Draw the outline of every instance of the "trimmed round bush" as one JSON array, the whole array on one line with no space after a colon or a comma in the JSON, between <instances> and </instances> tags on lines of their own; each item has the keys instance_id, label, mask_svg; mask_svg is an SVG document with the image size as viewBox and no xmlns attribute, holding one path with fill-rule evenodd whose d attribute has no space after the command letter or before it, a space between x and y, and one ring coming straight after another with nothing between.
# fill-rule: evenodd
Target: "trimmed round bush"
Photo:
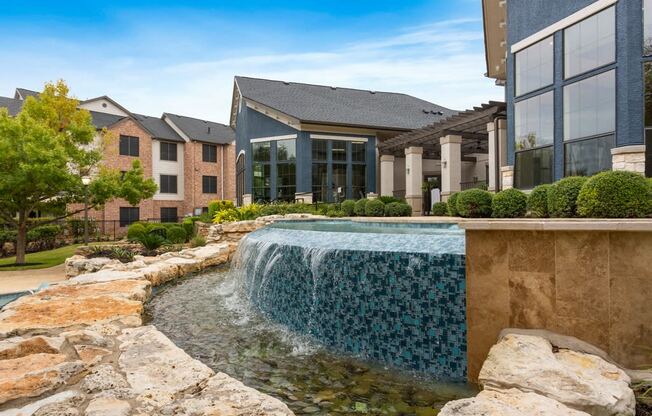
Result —
<instances>
[{"instance_id":1,"label":"trimmed round bush","mask_svg":"<svg viewBox=\"0 0 652 416\"><path fill-rule=\"evenodd\" d=\"M385 204L381 200L377 199L368 200L365 206L365 212L366 216L373 217L381 217L385 215Z\"/></svg>"},{"instance_id":2,"label":"trimmed round bush","mask_svg":"<svg viewBox=\"0 0 652 416\"><path fill-rule=\"evenodd\" d=\"M150 224L147 224L146 229L146 233L149 234L153 234L158 235L163 238L165 239L167 235L167 228L165 225L154 223Z\"/></svg>"},{"instance_id":3,"label":"trimmed round bush","mask_svg":"<svg viewBox=\"0 0 652 416\"><path fill-rule=\"evenodd\" d=\"M555 218L572 218L577 216L577 201L581 188L587 180L587 177L574 176L564 178L552 184L548 190L547 201L549 216Z\"/></svg>"},{"instance_id":4,"label":"trimmed round bush","mask_svg":"<svg viewBox=\"0 0 652 416\"><path fill-rule=\"evenodd\" d=\"M356 200L354 208L354 212L356 216L365 216L366 214L366 205L368 200L366 199L361 199L357 201Z\"/></svg>"},{"instance_id":5,"label":"trimmed round bush","mask_svg":"<svg viewBox=\"0 0 652 416\"><path fill-rule=\"evenodd\" d=\"M486 218L491 216L492 210L492 194L487 191L479 189L471 189L460 192L457 198L456 206L459 216L466 218Z\"/></svg>"},{"instance_id":6,"label":"trimmed round bush","mask_svg":"<svg viewBox=\"0 0 652 416\"><path fill-rule=\"evenodd\" d=\"M492 198L492 216L495 218L518 218L525 216L527 204L527 195L518 189L511 188L499 192Z\"/></svg>"},{"instance_id":7,"label":"trimmed round bush","mask_svg":"<svg viewBox=\"0 0 652 416\"><path fill-rule=\"evenodd\" d=\"M131 224L128 228L127 235L128 240L135 241L141 236L147 233L146 229L144 225L139 223L133 223L135 224Z\"/></svg>"},{"instance_id":8,"label":"trimmed round bush","mask_svg":"<svg viewBox=\"0 0 652 416\"><path fill-rule=\"evenodd\" d=\"M619 171L606 171L598 174L588 179L581 188L577 201L577 212L581 217L602 218L639 218L646 217L651 213L652 203L652 188L647 180L642 176L633 172Z\"/></svg>"},{"instance_id":9,"label":"trimmed round bush","mask_svg":"<svg viewBox=\"0 0 652 416\"><path fill-rule=\"evenodd\" d=\"M530 217L537 218L544 218L548 217L548 191L551 185L549 184L544 184L535 187L528 196L527 201L527 212Z\"/></svg>"},{"instance_id":10,"label":"trimmed round bush","mask_svg":"<svg viewBox=\"0 0 652 416\"><path fill-rule=\"evenodd\" d=\"M355 215L355 201L353 200L346 200L341 203L341 210L346 214L344 215L350 217Z\"/></svg>"},{"instance_id":11,"label":"trimmed round bush","mask_svg":"<svg viewBox=\"0 0 652 416\"><path fill-rule=\"evenodd\" d=\"M448 215L452 217L458 217L459 213L457 209L457 200L459 196L459 193L455 193L451 195L450 195L447 201L448 211Z\"/></svg>"},{"instance_id":12,"label":"trimmed round bush","mask_svg":"<svg viewBox=\"0 0 652 416\"><path fill-rule=\"evenodd\" d=\"M432 215L435 216L447 216L448 214L448 204L445 202L438 202L432 205Z\"/></svg>"},{"instance_id":13,"label":"trimmed round bush","mask_svg":"<svg viewBox=\"0 0 652 416\"><path fill-rule=\"evenodd\" d=\"M329 209L326 213L325 215L328 217L334 218L338 218L345 217L346 215L344 211L335 209Z\"/></svg>"},{"instance_id":14,"label":"trimmed round bush","mask_svg":"<svg viewBox=\"0 0 652 416\"><path fill-rule=\"evenodd\" d=\"M187 235L185 229L180 226L173 226L167 229L167 240L173 244L182 244L186 241Z\"/></svg>"},{"instance_id":15,"label":"trimmed round bush","mask_svg":"<svg viewBox=\"0 0 652 416\"><path fill-rule=\"evenodd\" d=\"M412 209L410 205L404 202L392 202L385 205L385 217L404 217L411 216L412 212Z\"/></svg>"}]
</instances>

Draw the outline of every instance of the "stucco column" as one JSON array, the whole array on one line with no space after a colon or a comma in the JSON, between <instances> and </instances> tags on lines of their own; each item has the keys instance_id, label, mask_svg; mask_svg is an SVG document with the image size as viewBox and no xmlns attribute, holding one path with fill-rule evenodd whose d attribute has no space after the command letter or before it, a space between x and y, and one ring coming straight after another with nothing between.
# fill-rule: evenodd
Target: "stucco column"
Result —
<instances>
[{"instance_id":1,"label":"stucco column","mask_svg":"<svg viewBox=\"0 0 652 416\"><path fill-rule=\"evenodd\" d=\"M380 177L381 175L380 194L383 196L393 196L394 188L394 163L395 157L392 155L381 155L380 160Z\"/></svg>"},{"instance_id":2,"label":"stucco column","mask_svg":"<svg viewBox=\"0 0 652 416\"><path fill-rule=\"evenodd\" d=\"M252 194L243 194L242 199L242 205L244 206L251 205L252 203Z\"/></svg>"},{"instance_id":3,"label":"stucco column","mask_svg":"<svg viewBox=\"0 0 652 416\"><path fill-rule=\"evenodd\" d=\"M406 161L406 201L411 205L413 215L422 215L422 203L423 195L421 186L423 181L422 162L423 147L410 147L405 149Z\"/></svg>"},{"instance_id":4,"label":"stucco column","mask_svg":"<svg viewBox=\"0 0 652 416\"><path fill-rule=\"evenodd\" d=\"M495 128L495 133L497 136L498 147L496 150L498 157L498 172L503 167L508 165L507 150L507 120L503 119L498 119ZM498 191L502 189L502 175L498 174L498 187Z\"/></svg>"},{"instance_id":5,"label":"stucco column","mask_svg":"<svg viewBox=\"0 0 652 416\"><path fill-rule=\"evenodd\" d=\"M500 185L496 182L498 178L497 171L499 163L499 157L497 153L498 147L496 142L497 140L497 136L494 122L487 123L488 147L488 190L491 192L496 192Z\"/></svg>"},{"instance_id":6,"label":"stucco column","mask_svg":"<svg viewBox=\"0 0 652 416\"><path fill-rule=\"evenodd\" d=\"M645 153L646 149L646 145L631 145L611 149L612 159L612 169L616 171L630 171L644 175L646 167L646 158Z\"/></svg>"},{"instance_id":7,"label":"stucco column","mask_svg":"<svg viewBox=\"0 0 652 416\"><path fill-rule=\"evenodd\" d=\"M501 189L503 190L510 189L514 187L514 166L502 166L501 169Z\"/></svg>"},{"instance_id":8,"label":"stucco column","mask_svg":"<svg viewBox=\"0 0 652 416\"><path fill-rule=\"evenodd\" d=\"M462 137L458 135L448 135L440 138L441 150L441 162L442 184L442 194L443 200L447 200L448 196L461 190L461 149Z\"/></svg>"}]
</instances>

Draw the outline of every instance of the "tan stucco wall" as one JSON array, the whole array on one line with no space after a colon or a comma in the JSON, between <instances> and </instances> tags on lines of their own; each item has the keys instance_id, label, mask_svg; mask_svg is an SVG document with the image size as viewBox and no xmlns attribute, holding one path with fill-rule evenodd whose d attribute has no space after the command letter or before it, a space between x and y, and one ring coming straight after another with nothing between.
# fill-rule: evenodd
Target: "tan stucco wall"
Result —
<instances>
[{"instance_id":1,"label":"tan stucco wall","mask_svg":"<svg viewBox=\"0 0 652 416\"><path fill-rule=\"evenodd\" d=\"M652 247L652 232L598 231L546 231L466 230L467 282L468 367L470 379L475 380L491 346L495 343L500 330L510 327L534 329L545 329L579 338L607 351L620 364L632 368L650 362L651 356L639 346L652 346Z\"/></svg>"}]
</instances>

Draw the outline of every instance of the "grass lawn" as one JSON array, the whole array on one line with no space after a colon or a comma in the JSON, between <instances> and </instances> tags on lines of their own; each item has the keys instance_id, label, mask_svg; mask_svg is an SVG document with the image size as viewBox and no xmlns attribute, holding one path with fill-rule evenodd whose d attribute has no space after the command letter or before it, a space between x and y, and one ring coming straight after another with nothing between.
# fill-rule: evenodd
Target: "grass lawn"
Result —
<instances>
[{"instance_id":1,"label":"grass lawn","mask_svg":"<svg viewBox=\"0 0 652 416\"><path fill-rule=\"evenodd\" d=\"M26 256L26 265L20 266L15 266L15 257L11 257L0 259L0 273L3 271L14 271L40 269L56 266L64 263L66 258L72 256L77 248L83 244L76 244L58 248L53 250L44 251L33 253L28 253Z\"/></svg>"}]
</instances>

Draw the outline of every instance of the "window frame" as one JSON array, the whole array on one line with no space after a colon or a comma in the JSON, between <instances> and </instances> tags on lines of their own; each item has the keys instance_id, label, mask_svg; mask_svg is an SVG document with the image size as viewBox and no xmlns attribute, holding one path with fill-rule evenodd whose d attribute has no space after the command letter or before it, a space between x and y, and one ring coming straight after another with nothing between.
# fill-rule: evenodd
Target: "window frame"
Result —
<instances>
[{"instance_id":1,"label":"window frame","mask_svg":"<svg viewBox=\"0 0 652 416\"><path fill-rule=\"evenodd\" d=\"M205 194L217 194L218 192L218 185L217 176L211 175L202 175L202 193ZM214 184L214 193L212 190L211 184L212 185ZM209 182L211 179L214 180L214 183Z\"/></svg>"},{"instance_id":2,"label":"window frame","mask_svg":"<svg viewBox=\"0 0 652 416\"><path fill-rule=\"evenodd\" d=\"M555 129L556 125L555 114L555 103L556 93L555 89L548 88L544 91L541 91L535 94L529 95L526 96L514 101L513 106L514 132L514 153L541 148L550 146L554 146L555 140ZM516 129L517 125L516 109L519 104L535 99L539 99L548 94L552 94L552 143L540 144L527 148L517 149L518 138Z\"/></svg>"},{"instance_id":3,"label":"window frame","mask_svg":"<svg viewBox=\"0 0 652 416\"><path fill-rule=\"evenodd\" d=\"M120 227L126 227L140 220L140 212L139 207L135 207L129 206L131 207L119 207L119 223ZM123 219L123 212L127 212L129 213L125 216L129 218ZM136 212L136 218L132 220L133 213Z\"/></svg>"},{"instance_id":4,"label":"window frame","mask_svg":"<svg viewBox=\"0 0 652 416\"><path fill-rule=\"evenodd\" d=\"M514 182L513 184L516 189L523 190L530 190L537 186L544 184L549 184L554 182L555 174L555 148L554 143L550 145L542 146L519 151L514 153ZM535 184L531 187L523 187L518 181L518 168L517 157L523 154L530 152L539 152L550 149L551 155L550 181L548 182L543 181L539 183Z\"/></svg>"},{"instance_id":5,"label":"window frame","mask_svg":"<svg viewBox=\"0 0 652 416\"><path fill-rule=\"evenodd\" d=\"M178 194L178 175L160 174L159 181L160 186L159 193L162 194ZM171 187L175 190L173 192L169 189L167 189ZM174 179L173 183L171 178L175 178ZM165 187L166 190L164 190L164 183Z\"/></svg>"},{"instance_id":6,"label":"window frame","mask_svg":"<svg viewBox=\"0 0 652 416\"><path fill-rule=\"evenodd\" d=\"M217 163L217 145L204 143L203 145L202 143L202 161L208 163ZM214 150L214 154L211 154L210 149ZM214 155L214 158L210 157ZM208 153L207 149L209 149Z\"/></svg>"},{"instance_id":7,"label":"window frame","mask_svg":"<svg viewBox=\"0 0 652 416\"><path fill-rule=\"evenodd\" d=\"M598 138L604 136L612 135L616 136L617 128L617 68L609 68L604 70L579 79L564 83L562 87L562 122L563 124L562 143L567 143L580 140L584 140L594 138ZM595 133L585 136L575 137L567 139L566 128L566 94L567 88L579 85L580 83L595 79L608 73L613 73L613 130Z\"/></svg>"},{"instance_id":8,"label":"window frame","mask_svg":"<svg viewBox=\"0 0 652 416\"><path fill-rule=\"evenodd\" d=\"M135 136L126 135L120 134L119 137L119 156L135 157L139 157L139 137ZM125 152L123 152L123 147L126 146ZM135 147L135 152L133 151Z\"/></svg>"},{"instance_id":9,"label":"window frame","mask_svg":"<svg viewBox=\"0 0 652 416\"><path fill-rule=\"evenodd\" d=\"M555 64L556 60L555 47L555 36L553 34L520 50L513 54L514 84L514 97L523 97L531 95L536 95L543 90L549 88L555 84ZM541 85L533 89L524 91L519 91L518 86L518 81L517 77L518 73L518 55L524 53L533 47L552 40L552 56L551 77L551 81L545 85Z\"/></svg>"},{"instance_id":10,"label":"window frame","mask_svg":"<svg viewBox=\"0 0 652 416\"><path fill-rule=\"evenodd\" d=\"M160 207L160 222L163 223L177 223L179 218L178 213L178 208L176 207ZM168 215L164 215L164 210L169 211L174 210L175 215L173 216Z\"/></svg>"},{"instance_id":11,"label":"window frame","mask_svg":"<svg viewBox=\"0 0 652 416\"><path fill-rule=\"evenodd\" d=\"M175 162L178 161L178 143L171 142L165 141L159 141L159 159L162 161L171 161ZM174 149L172 152L169 150ZM164 152L164 148L166 149Z\"/></svg>"}]
</instances>

